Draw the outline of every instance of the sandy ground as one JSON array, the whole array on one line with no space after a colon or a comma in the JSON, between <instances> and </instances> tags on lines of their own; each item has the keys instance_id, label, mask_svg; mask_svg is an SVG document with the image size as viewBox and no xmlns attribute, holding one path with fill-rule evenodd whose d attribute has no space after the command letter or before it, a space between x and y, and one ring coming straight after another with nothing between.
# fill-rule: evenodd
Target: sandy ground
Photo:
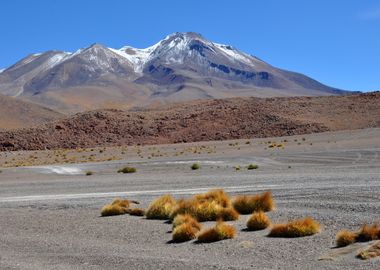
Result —
<instances>
[{"instance_id":1,"label":"sandy ground","mask_svg":"<svg viewBox=\"0 0 380 270\"><path fill-rule=\"evenodd\" d=\"M267 269L379 269L380 259L363 261L354 257L358 250L368 243L360 243L348 248L335 249L335 234L343 228L356 229L364 223L380 222L380 129L368 129L357 131L328 133L278 138L248 140L175 145L150 146L126 149L114 148L81 151L78 156L95 152L102 156L113 155L121 159L98 163L80 163L47 165L53 153L41 152L1 153L0 161L4 167L15 157L22 159L33 154L41 165L31 167L1 168L0 180L0 269ZM116 197L125 197L140 201L142 207L147 207L150 201L162 194L170 193L178 197L185 197L217 187L223 188L232 195L272 190L278 209L268 214L274 223L310 215L323 225L322 232L314 236L294 239L267 238L268 230L257 232L247 232L243 230L248 216L241 216L234 224L239 232L235 239L209 244L197 244L193 242L171 244L170 224L127 215L104 218L99 217L99 208ZM137 173L121 175L115 172L126 164L137 168ZM199 162L202 168L196 172L189 169L192 162ZM249 171L244 167L251 163L259 164L259 170ZM285 146L269 148L268 140ZM84 176L87 171L93 171L93 176ZM242 166L238 172L233 166ZM66 155L77 155L74 151Z\"/></svg>"}]
</instances>

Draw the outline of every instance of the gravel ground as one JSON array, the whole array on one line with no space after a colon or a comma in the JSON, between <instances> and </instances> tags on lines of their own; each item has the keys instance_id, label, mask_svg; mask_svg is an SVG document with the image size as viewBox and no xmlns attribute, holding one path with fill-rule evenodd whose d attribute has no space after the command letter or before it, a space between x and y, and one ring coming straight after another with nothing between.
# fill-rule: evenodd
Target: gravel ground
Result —
<instances>
[{"instance_id":1,"label":"gravel ground","mask_svg":"<svg viewBox=\"0 0 380 270\"><path fill-rule=\"evenodd\" d=\"M293 143L283 149L263 150L261 141L255 146L239 151L224 142L214 142L220 148L225 143L224 150L215 154L180 157L165 157L153 160L129 158L123 161L93 164L75 164L61 166L67 170L51 170L47 167L11 168L4 169L0 176L0 269L235 269L379 269L380 259L365 261L355 258L356 251L368 243L360 243L348 248L336 249L334 241L335 235L341 228L355 229L364 223L380 222L380 129L369 129L361 131L329 133L307 135L301 146ZM322 232L314 236L294 239L267 237L268 231L248 232L243 230L248 216L241 216L234 224L238 231L237 238L209 244L198 244L193 241L180 244L171 244L171 224L127 215L103 218L99 216L99 209L115 197L121 196L140 201L142 207L147 207L150 201L162 194L170 193L178 197L184 197L220 186L231 194L255 193L267 190L272 190L278 209L268 214L274 223L310 215L323 225ZM138 173L122 175L116 173L117 168L127 163L137 167ZM244 167L250 163L259 163L259 170L248 171ZM190 171L190 164L198 160L202 167L197 171ZM287 137L288 141L299 141L300 137ZM88 169L95 173L91 176L83 176ZM233 169L237 165L243 166L239 172ZM214 225L211 221L204 226Z\"/></svg>"}]
</instances>

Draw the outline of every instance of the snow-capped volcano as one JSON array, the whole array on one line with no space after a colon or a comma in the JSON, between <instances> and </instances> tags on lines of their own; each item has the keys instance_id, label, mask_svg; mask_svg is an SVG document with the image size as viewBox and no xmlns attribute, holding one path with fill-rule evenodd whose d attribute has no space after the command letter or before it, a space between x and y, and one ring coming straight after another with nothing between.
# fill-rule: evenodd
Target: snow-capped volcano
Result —
<instances>
[{"instance_id":1,"label":"snow-capped volcano","mask_svg":"<svg viewBox=\"0 0 380 270\"><path fill-rule=\"evenodd\" d=\"M0 93L13 96L23 96L41 103L58 103L65 108L67 101L73 102L72 95L84 99L89 95L97 98L97 102L122 101L126 103L147 102L161 98L166 100L182 100L198 98L218 98L234 96L271 96L339 94L339 90L328 87L303 75L278 69L264 62L229 45L225 45L212 42L193 32L172 34L150 47L141 49L125 46L119 49L109 48L100 44L94 44L86 48L80 49L74 52L51 51L30 55L0 73Z\"/></svg>"}]
</instances>

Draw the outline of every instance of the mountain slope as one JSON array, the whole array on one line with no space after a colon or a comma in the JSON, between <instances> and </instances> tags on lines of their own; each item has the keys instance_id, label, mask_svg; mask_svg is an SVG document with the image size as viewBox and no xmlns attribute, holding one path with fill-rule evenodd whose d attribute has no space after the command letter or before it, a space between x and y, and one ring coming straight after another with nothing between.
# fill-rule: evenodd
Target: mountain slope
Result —
<instances>
[{"instance_id":1,"label":"mountain slope","mask_svg":"<svg viewBox=\"0 0 380 270\"><path fill-rule=\"evenodd\" d=\"M0 150L23 150L50 149L124 145L129 144L154 144L234 139L292 135L327 131L346 130L374 127L380 127L380 92L356 95L315 97L270 98L265 99L257 98L237 98L218 100L195 101L148 109L139 112L115 110L99 110L77 114L39 127L0 133Z\"/></svg>"},{"instance_id":2,"label":"mountain slope","mask_svg":"<svg viewBox=\"0 0 380 270\"><path fill-rule=\"evenodd\" d=\"M27 102L11 97L0 95L0 130L14 129L28 127L40 124L54 120L63 117L63 115L50 109L28 102Z\"/></svg>"},{"instance_id":3,"label":"mountain slope","mask_svg":"<svg viewBox=\"0 0 380 270\"><path fill-rule=\"evenodd\" d=\"M279 96L310 96L344 94L348 92L329 87L301 74L278 69L253 56L246 54L231 46L214 43L195 33L174 33L152 46L145 49L138 49L128 46L118 49L108 48L99 44L94 44L87 48L78 50L74 53L55 51L31 55L0 73L0 93L12 96L20 96L60 110L77 111L88 109L113 107L128 108L136 106L142 106L156 102L161 103L199 99L207 99L246 96L270 97Z\"/></svg>"}]
</instances>

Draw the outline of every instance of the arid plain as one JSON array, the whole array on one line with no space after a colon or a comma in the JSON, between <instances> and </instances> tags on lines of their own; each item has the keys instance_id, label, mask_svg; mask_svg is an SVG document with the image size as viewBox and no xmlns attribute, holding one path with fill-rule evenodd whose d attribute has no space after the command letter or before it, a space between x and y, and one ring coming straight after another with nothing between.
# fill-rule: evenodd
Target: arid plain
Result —
<instances>
[{"instance_id":1,"label":"arid plain","mask_svg":"<svg viewBox=\"0 0 380 270\"><path fill-rule=\"evenodd\" d=\"M380 196L380 128L353 130L273 138L175 144L169 145L117 147L56 151L3 152L0 156L0 216L0 269L197 269L204 268L227 269L378 269L380 259L363 260L356 258L357 253L371 243L365 242L336 249L335 236L338 231L345 229L357 230L365 223L379 222ZM139 201L141 207L146 209L151 201L164 194L171 194L177 198L186 197L221 187L232 197L238 194L255 194L270 190L276 203L276 209L267 214L274 223L310 216L322 224L321 232L312 236L297 238L279 238L267 237L269 230L253 232L245 231L248 215L241 215L239 220L228 222L237 228L237 238L206 244L199 244L194 241L182 243L171 243L171 223L127 215L100 217L100 208L118 197ZM117 170L127 165L135 167L138 172L131 174L118 174ZM201 167L198 171L189 169L192 163L199 163ZM253 163L260 167L255 170L247 170L246 166ZM35 166L17 167L24 160ZM204 222L205 227L212 226L215 222Z\"/></svg>"}]
</instances>

